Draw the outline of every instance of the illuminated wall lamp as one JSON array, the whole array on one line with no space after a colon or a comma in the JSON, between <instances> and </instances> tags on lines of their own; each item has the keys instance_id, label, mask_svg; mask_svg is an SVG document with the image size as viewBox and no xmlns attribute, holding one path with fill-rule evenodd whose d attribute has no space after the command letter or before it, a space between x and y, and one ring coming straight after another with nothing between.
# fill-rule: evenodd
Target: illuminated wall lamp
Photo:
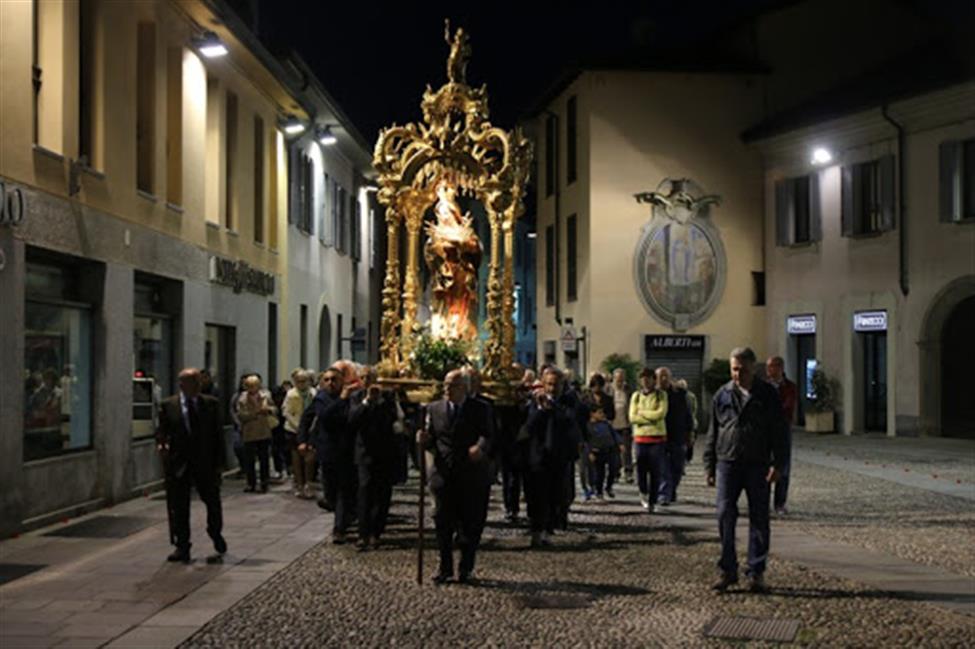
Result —
<instances>
[{"instance_id":1,"label":"illuminated wall lamp","mask_svg":"<svg viewBox=\"0 0 975 649\"><path fill-rule=\"evenodd\" d=\"M536 239L537 237L537 232L533 231L529 231L526 235L528 239Z\"/></svg>"},{"instance_id":2,"label":"illuminated wall lamp","mask_svg":"<svg viewBox=\"0 0 975 649\"><path fill-rule=\"evenodd\" d=\"M337 143L337 139L331 129L331 126L326 126L318 132L318 141L324 146L331 146Z\"/></svg>"},{"instance_id":3,"label":"illuminated wall lamp","mask_svg":"<svg viewBox=\"0 0 975 649\"><path fill-rule=\"evenodd\" d=\"M281 128L286 134L291 136L298 135L304 132L305 126L298 118L293 115L288 115L281 123Z\"/></svg>"},{"instance_id":4,"label":"illuminated wall lamp","mask_svg":"<svg viewBox=\"0 0 975 649\"><path fill-rule=\"evenodd\" d=\"M228 54L228 49L215 33L211 31L206 31L195 43L196 48L201 54L207 58L218 58Z\"/></svg>"},{"instance_id":5,"label":"illuminated wall lamp","mask_svg":"<svg viewBox=\"0 0 975 649\"><path fill-rule=\"evenodd\" d=\"M811 163L815 165L825 165L832 161L832 155L826 148L819 147L813 151Z\"/></svg>"}]
</instances>

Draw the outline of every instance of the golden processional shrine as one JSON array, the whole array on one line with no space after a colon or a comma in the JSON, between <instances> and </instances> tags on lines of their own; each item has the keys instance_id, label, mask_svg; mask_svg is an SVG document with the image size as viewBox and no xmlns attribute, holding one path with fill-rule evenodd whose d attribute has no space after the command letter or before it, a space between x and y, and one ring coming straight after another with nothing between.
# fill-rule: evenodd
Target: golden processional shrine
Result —
<instances>
[{"instance_id":1,"label":"golden processional shrine","mask_svg":"<svg viewBox=\"0 0 975 649\"><path fill-rule=\"evenodd\" d=\"M471 51L466 32L459 28L451 38L449 23L444 34L450 49L447 65L448 82L435 92L428 86L422 100L423 121L381 130L372 161L379 175L378 201L384 206L387 231L387 258L382 299L380 373L385 379L419 386L437 379L417 360L422 350L464 349L471 363L478 359L487 378L501 382L511 372L515 341L514 304L514 224L524 211L522 205L533 149L518 128L509 133L489 123L487 87L473 88L466 83L466 67ZM469 213L463 214L457 200L463 196L482 204L490 227L490 248L486 293L486 337L482 337L478 321L478 272L484 251ZM425 293L429 296L429 321L418 321L418 307ZM421 277L421 249L429 280L425 287ZM401 237L405 237L405 264L401 258Z\"/></svg>"}]
</instances>

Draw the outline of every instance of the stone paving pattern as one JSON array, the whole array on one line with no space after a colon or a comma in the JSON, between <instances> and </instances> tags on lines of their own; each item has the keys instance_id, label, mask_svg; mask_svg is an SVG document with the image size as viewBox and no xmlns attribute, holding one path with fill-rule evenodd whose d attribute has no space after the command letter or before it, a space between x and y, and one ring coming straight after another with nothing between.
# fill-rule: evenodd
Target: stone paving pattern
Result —
<instances>
[{"instance_id":1,"label":"stone paving pattern","mask_svg":"<svg viewBox=\"0 0 975 649\"><path fill-rule=\"evenodd\" d=\"M971 442L798 435L790 515L773 521L772 557L767 578L774 592L764 598L739 591L721 597L710 593L718 550L712 490L704 485L699 459L690 466L679 504L667 514L649 515L640 510L633 485L622 486L617 501L577 505L570 533L557 535L552 551L530 551L523 529L504 524L494 504L479 562L479 586L416 587L414 533L416 484L395 490L394 523L385 548L367 553L321 543L332 520L311 502L292 498L283 484L268 495L243 494L241 481L224 482L226 533L231 548L224 566L209 566L201 560L211 550L204 534L204 507L193 501L194 563L188 566L169 564L164 505L160 498L132 500L96 514L150 517L155 524L120 540L49 537L40 530L0 543L0 562L49 566L0 587L0 647L138 647L419 646L726 646L724 641L703 638L702 630L717 614L800 620L799 646L975 646L975 580L972 576L975 529L975 446ZM428 533L427 577L435 571L432 524Z\"/></svg>"},{"instance_id":2,"label":"stone paving pattern","mask_svg":"<svg viewBox=\"0 0 975 649\"><path fill-rule=\"evenodd\" d=\"M898 534L900 499L891 500L891 484L855 476L848 482L819 467L798 463L793 510L804 512L773 523L772 558L767 575L773 594L758 597L741 591L719 597L710 591L718 550L714 527L670 527L667 514L648 515L639 508L633 486L622 486L617 501L578 505L570 532L558 535L551 551L529 551L524 533L503 523L497 505L493 505L478 566L478 585L416 586L414 528L409 522L415 511L415 491L398 490L394 512L399 516L385 547L376 552L358 553L349 546L319 545L185 642L183 647L358 646L721 646L723 641L703 638L701 630L716 614L800 619L799 644L815 646L970 646L975 638L975 618L905 599L775 558L775 529L779 524L803 527L805 519L830 514L826 525L809 524L810 531L833 537L841 519L849 519L850 541L865 533ZM970 552L972 521L955 511L966 506L916 493L904 497L910 506L929 507L928 517L958 516ZM700 464L691 465L682 493L689 504L710 502L714 492L705 486ZM918 534L894 547L916 557L941 545ZM426 556L428 577L434 571L435 553L431 542ZM864 504L888 515L864 518ZM553 596L548 609L538 596ZM903 525L908 529L923 522L918 518Z\"/></svg>"}]
</instances>

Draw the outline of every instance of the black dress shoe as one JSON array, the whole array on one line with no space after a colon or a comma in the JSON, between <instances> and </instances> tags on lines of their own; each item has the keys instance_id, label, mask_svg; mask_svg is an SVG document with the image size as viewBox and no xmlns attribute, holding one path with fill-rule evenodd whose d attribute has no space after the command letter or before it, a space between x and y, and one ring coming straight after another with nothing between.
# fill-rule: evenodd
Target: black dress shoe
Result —
<instances>
[{"instance_id":1,"label":"black dress shoe","mask_svg":"<svg viewBox=\"0 0 975 649\"><path fill-rule=\"evenodd\" d=\"M436 585L442 585L448 583L453 577L453 575L448 573L438 572L433 578L433 583Z\"/></svg>"},{"instance_id":2,"label":"black dress shoe","mask_svg":"<svg viewBox=\"0 0 975 649\"><path fill-rule=\"evenodd\" d=\"M738 583L738 576L735 574L727 573L723 573L720 577L712 586L712 590L713 590L719 593L723 593L727 591L729 587Z\"/></svg>"},{"instance_id":3,"label":"black dress shoe","mask_svg":"<svg viewBox=\"0 0 975 649\"><path fill-rule=\"evenodd\" d=\"M457 582L460 584L471 584L474 580L471 572L467 571L460 571Z\"/></svg>"},{"instance_id":4,"label":"black dress shoe","mask_svg":"<svg viewBox=\"0 0 975 649\"><path fill-rule=\"evenodd\" d=\"M326 500L324 499L319 499L317 502L318 506L322 509L329 512L334 512L334 505Z\"/></svg>"},{"instance_id":5,"label":"black dress shoe","mask_svg":"<svg viewBox=\"0 0 975 649\"><path fill-rule=\"evenodd\" d=\"M217 536L217 538L213 540L214 548L217 553L221 555L225 554L227 551L227 544L225 540L222 536Z\"/></svg>"},{"instance_id":6,"label":"black dress shoe","mask_svg":"<svg viewBox=\"0 0 975 649\"><path fill-rule=\"evenodd\" d=\"M175 562L190 563L190 555L189 550L184 550L178 549L173 552L167 557L167 561L171 562Z\"/></svg>"}]
</instances>

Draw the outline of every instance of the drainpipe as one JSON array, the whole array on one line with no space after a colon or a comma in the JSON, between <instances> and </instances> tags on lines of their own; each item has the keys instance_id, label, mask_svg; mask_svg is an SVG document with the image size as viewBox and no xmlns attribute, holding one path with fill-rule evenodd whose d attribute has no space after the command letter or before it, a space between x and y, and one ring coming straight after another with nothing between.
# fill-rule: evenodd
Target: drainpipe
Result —
<instances>
[{"instance_id":1,"label":"drainpipe","mask_svg":"<svg viewBox=\"0 0 975 649\"><path fill-rule=\"evenodd\" d=\"M888 104L884 104L881 111L883 118L897 130L897 160L898 164L897 179L897 220L899 247L899 285L903 296L907 296L909 291L909 273L907 255L907 224L905 216L906 211L905 206L905 144L904 129L902 125L890 117L888 110Z\"/></svg>"},{"instance_id":2,"label":"drainpipe","mask_svg":"<svg viewBox=\"0 0 975 649\"><path fill-rule=\"evenodd\" d=\"M555 301L555 319L561 328L562 322L561 312L560 269L561 248L560 241L560 187L559 164L559 114L547 109L544 114L553 118L555 123L554 134L554 202L555 211L554 216L555 256L553 265ZM546 127L546 145L549 135Z\"/></svg>"}]
</instances>

